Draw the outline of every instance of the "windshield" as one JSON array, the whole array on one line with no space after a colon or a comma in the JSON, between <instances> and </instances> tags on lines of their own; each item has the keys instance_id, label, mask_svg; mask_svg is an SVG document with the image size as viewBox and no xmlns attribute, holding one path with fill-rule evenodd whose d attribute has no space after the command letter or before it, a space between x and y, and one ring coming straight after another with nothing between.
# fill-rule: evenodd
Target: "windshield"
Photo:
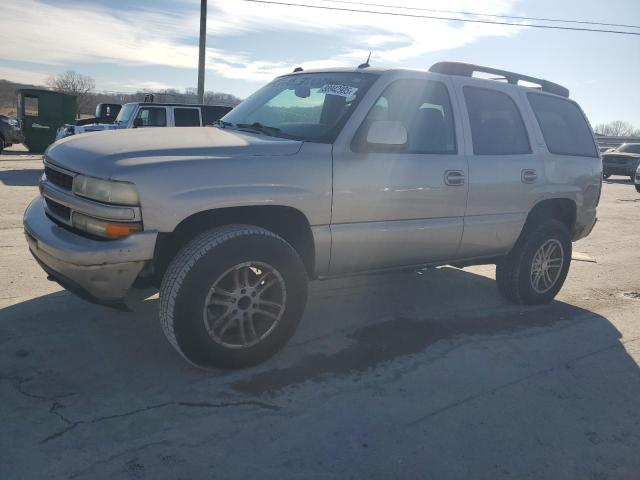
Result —
<instances>
[{"instance_id":1,"label":"windshield","mask_svg":"<svg viewBox=\"0 0 640 480\"><path fill-rule=\"evenodd\" d=\"M618 148L619 153L620 152L629 153L640 153L640 144L624 144Z\"/></svg>"},{"instance_id":2,"label":"windshield","mask_svg":"<svg viewBox=\"0 0 640 480\"><path fill-rule=\"evenodd\" d=\"M253 94L222 118L222 124L280 137L327 143L333 142L340 130L372 83L377 79L377 75L358 73L325 73L298 74L279 77Z\"/></svg>"},{"instance_id":3,"label":"windshield","mask_svg":"<svg viewBox=\"0 0 640 480\"><path fill-rule=\"evenodd\" d=\"M128 123L136 108L137 103L126 103L122 108L116 118L114 123Z\"/></svg>"}]
</instances>

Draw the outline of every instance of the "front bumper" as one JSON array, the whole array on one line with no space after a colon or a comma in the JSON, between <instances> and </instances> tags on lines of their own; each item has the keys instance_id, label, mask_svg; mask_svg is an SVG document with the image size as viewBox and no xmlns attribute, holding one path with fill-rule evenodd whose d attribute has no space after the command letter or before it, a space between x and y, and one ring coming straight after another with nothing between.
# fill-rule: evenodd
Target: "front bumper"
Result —
<instances>
[{"instance_id":1,"label":"front bumper","mask_svg":"<svg viewBox=\"0 0 640 480\"><path fill-rule=\"evenodd\" d=\"M629 161L623 164L619 163L611 163L603 162L603 173L606 175L614 175L633 176L638 168L638 161Z\"/></svg>"},{"instance_id":2,"label":"front bumper","mask_svg":"<svg viewBox=\"0 0 640 480\"><path fill-rule=\"evenodd\" d=\"M146 263L153 258L157 234L155 231L143 232L118 240L94 240L77 234L57 224L46 216L43 197L37 197L29 206L25 212L23 223L26 237L31 252L44 270L64 287L93 302L108 304L114 303L123 298Z\"/></svg>"}]
</instances>

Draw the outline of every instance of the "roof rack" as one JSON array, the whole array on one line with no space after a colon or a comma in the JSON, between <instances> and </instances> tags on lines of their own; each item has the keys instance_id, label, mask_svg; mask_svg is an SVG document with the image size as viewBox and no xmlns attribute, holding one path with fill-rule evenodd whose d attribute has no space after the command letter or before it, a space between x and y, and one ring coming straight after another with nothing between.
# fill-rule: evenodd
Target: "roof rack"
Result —
<instances>
[{"instance_id":1,"label":"roof rack","mask_svg":"<svg viewBox=\"0 0 640 480\"><path fill-rule=\"evenodd\" d=\"M569 98L569 90L561 85L545 80L508 71L466 63L458 62L438 62L430 67L429 71L436 73L461 76L472 77L474 72L479 72L497 75L506 79L509 84L517 85L520 80L539 85L542 91L547 92Z\"/></svg>"}]
</instances>

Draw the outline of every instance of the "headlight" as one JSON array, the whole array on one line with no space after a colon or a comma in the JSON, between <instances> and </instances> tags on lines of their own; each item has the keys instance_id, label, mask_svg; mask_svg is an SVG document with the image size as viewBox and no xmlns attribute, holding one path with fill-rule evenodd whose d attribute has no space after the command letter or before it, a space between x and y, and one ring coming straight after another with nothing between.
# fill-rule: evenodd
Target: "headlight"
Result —
<instances>
[{"instance_id":1,"label":"headlight","mask_svg":"<svg viewBox=\"0 0 640 480\"><path fill-rule=\"evenodd\" d=\"M73 181L73 192L80 196L106 203L120 204L125 205L137 205L139 201L137 189L133 183L117 181L110 181L82 175L77 175Z\"/></svg>"},{"instance_id":2,"label":"headlight","mask_svg":"<svg viewBox=\"0 0 640 480\"><path fill-rule=\"evenodd\" d=\"M142 225L139 223L116 223L109 221L102 220L82 214L74 211L72 218L72 223L75 228L97 236L114 239L123 238L133 233L142 231Z\"/></svg>"}]
</instances>

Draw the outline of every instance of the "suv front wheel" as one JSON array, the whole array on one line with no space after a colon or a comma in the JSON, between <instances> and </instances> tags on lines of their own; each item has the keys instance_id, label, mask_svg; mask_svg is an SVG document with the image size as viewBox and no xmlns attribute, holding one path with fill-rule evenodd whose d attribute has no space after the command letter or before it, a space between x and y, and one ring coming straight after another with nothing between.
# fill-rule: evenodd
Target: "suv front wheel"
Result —
<instances>
[{"instance_id":1,"label":"suv front wheel","mask_svg":"<svg viewBox=\"0 0 640 480\"><path fill-rule=\"evenodd\" d=\"M566 278L570 266L572 251L572 243L566 226L557 220L548 220L527 228L511 252L496 265L496 279L499 290L509 300L522 304L540 304L550 302L560 290Z\"/></svg>"},{"instance_id":2,"label":"suv front wheel","mask_svg":"<svg viewBox=\"0 0 640 480\"><path fill-rule=\"evenodd\" d=\"M284 240L270 231L250 225L231 225L211 230L195 238L178 253L167 269L160 288L160 321L165 335L173 347L186 359L196 365L208 367L239 368L259 363L280 350L294 333L304 311L307 294L307 278L304 266L297 252Z\"/></svg>"}]
</instances>

